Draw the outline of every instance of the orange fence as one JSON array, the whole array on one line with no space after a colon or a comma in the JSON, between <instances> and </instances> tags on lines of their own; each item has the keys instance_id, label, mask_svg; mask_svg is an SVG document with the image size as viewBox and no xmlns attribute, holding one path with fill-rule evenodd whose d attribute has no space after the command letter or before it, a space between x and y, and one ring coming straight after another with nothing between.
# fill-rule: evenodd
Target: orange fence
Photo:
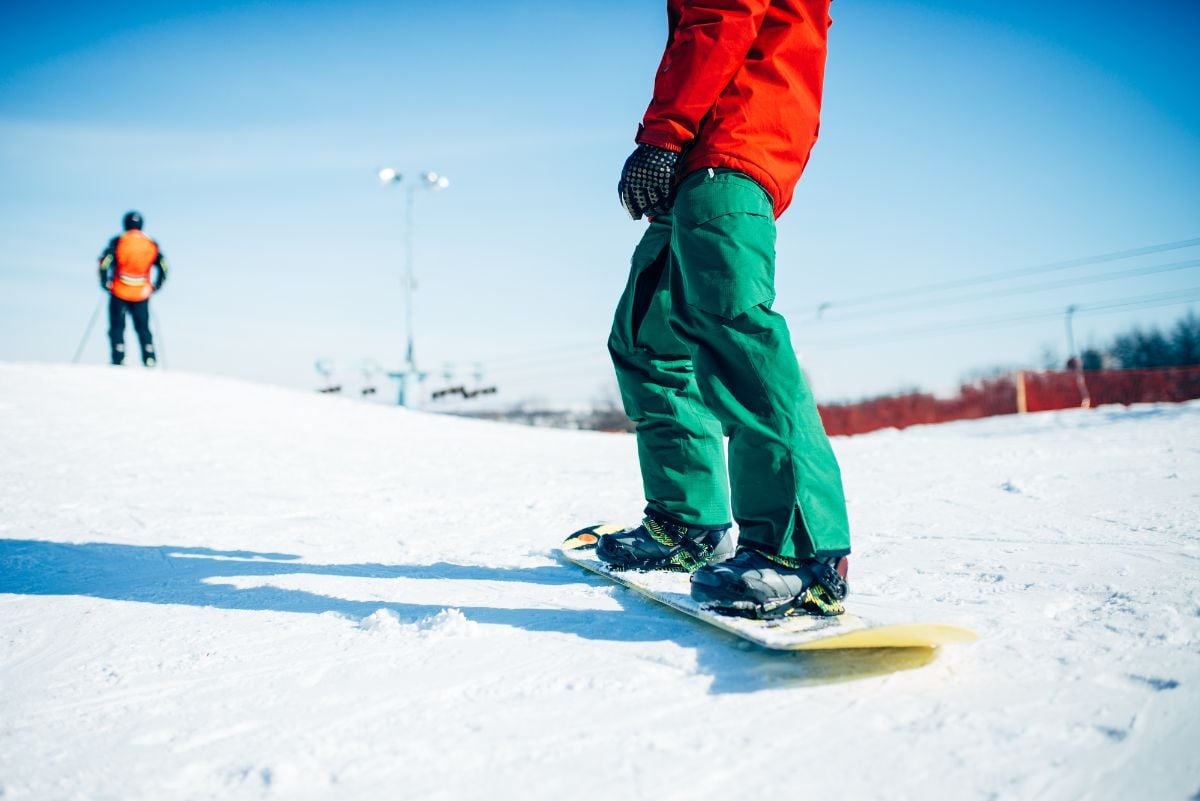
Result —
<instances>
[{"instance_id":1,"label":"orange fence","mask_svg":"<svg viewBox=\"0 0 1200 801\"><path fill-rule=\"evenodd\" d=\"M1123 404L1146 402L1179 402L1200 397L1200 366L1146 370L1106 370L1077 373L1069 371L1026 371L961 386L957 398L938 398L926 392L872 399L852 404L822 405L819 410L827 432L831 435L851 435L888 427L903 428L914 425L1008 414L1118 403Z\"/></svg>"},{"instance_id":2,"label":"orange fence","mask_svg":"<svg viewBox=\"0 0 1200 801\"><path fill-rule=\"evenodd\" d=\"M1127 404L1145 402L1180 402L1200 397L1200 367L1187 367L1138 370L1116 370L1084 371L1078 374L1071 372L1023 372L1026 398L1026 411L1041 411L1082 406L1087 400L1091 406L1107 404Z\"/></svg>"}]
</instances>

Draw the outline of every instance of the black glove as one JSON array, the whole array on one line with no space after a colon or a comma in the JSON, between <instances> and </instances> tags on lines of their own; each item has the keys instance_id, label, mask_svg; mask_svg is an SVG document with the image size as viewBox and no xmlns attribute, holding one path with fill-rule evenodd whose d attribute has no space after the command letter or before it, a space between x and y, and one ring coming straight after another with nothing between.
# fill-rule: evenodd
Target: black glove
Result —
<instances>
[{"instance_id":1,"label":"black glove","mask_svg":"<svg viewBox=\"0 0 1200 801\"><path fill-rule=\"evenodd\" d=\"M623 206L634 220L640 219L644 214L651 217L666 213L673 204L676 172L680 153L648 144L639 144L625 163L618 186L619 197Z\"/></svg>"}]
</instances>

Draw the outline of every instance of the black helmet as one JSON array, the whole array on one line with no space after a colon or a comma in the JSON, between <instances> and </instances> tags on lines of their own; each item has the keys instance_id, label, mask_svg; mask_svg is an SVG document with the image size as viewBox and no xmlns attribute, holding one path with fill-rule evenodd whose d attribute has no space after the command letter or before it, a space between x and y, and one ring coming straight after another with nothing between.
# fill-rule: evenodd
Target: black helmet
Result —
<instances>
[{"instance_id":1,"label":"black helmet","mask_svg":"<svg viewBox=\"0 0 1200 801\"><path fill-rule=\"evenodd\" d=\"M128 211L123 218L123 224L124 230L141 230L143 226L143 219L140 213L136 211Z\"/></svg>"}]
</instances>

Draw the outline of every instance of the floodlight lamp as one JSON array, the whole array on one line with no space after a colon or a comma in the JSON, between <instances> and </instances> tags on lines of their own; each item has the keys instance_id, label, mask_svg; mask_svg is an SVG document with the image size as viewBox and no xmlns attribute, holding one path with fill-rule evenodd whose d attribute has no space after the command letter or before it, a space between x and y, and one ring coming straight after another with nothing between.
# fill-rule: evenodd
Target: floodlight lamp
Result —
<instances>
[{"instance_id":1,"label":"floodlight lamp","mask_svg":"<svg viewBox=\"0 0 1200 801\"><path fill-rule=\"evenodd\" d=\"M378 177L381 183L385 185L391 183L400 181L402 177L394 168L388 167L378 170Z\"/></svg>"},{"instance_id":2,"label":"floodlight lamp","mask_svg":"<svg viewBox=\"0 0 1200 801\"><path fill-rule=\"evenodd\" d=\"M449 183L448 178L433 171L427 171L421 176L427 188L433 191L439 191L448 187Z\"/></svg>"}]
</instances>

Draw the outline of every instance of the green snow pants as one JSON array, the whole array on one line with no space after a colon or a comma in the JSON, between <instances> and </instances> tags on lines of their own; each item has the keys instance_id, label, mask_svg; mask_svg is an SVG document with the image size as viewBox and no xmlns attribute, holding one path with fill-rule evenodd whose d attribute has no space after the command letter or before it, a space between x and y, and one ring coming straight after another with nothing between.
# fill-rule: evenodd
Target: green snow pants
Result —
<instances>
[{"instance_id":1,"label":"green snow pants","mask_svg":"<svg viewBox=\"0 0 1200 801\"><path fill-rule=\"evenodd\" d=\"M729 524L730 500L741 544L792 558L849 554L850 537L839 468L796 358L784 318L770 309L774 298L775 225L770 197L756 182L739 172L703 169L681 182L672 213L654 218L633 255L629 280L618 306L609 345L627 415L635 422L647 511L690 526L715 527ZM728 474L724 445L728 436Z\"/></svg>"}]
</instances>

